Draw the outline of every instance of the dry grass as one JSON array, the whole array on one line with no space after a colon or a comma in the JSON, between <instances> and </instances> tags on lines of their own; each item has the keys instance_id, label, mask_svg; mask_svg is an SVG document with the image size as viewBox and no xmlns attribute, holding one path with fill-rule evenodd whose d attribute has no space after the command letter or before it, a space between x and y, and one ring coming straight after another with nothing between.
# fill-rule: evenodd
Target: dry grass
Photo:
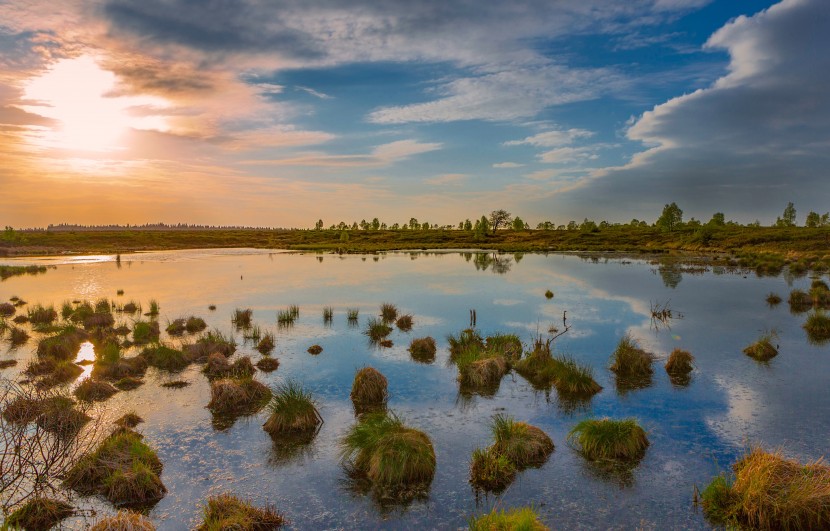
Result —
<instances>
[{"instance_id":1,"label":"dry grass","mask_svg":"<svg viewBox=\"0 0 830 531\"><path fill-rule=\"evenodd\" d=\"M52 358L58 360L74 360L80 348L81 344L89 339L89 335L84 331L71 326L67 326L54 335L43 338L38 344L37 353L38 358Z\"/></svg>"},{"instance_id":2,"label":"dry grass","mask_svg":"<svg viewBox=\"0 0 830 531\"><path fill-rule=\"evenodd\" d=\"M103 401L109 398L113 395L118 392L118 389L108 382L86 378L75 388L74 395L80 400L89 402L96 401Z\"/></svg>"},{"instance_id":3,"label":"dry grass","mask_svg":"<svg viewBox=\"0 0 830 531\"><path fill-rule=\"evenodd\" d=\"M279 360L272 357L266 356L257 361L256 367L260 370L264 372L272 372L278 368L280 364Z\"/></svg>"},{"instance_id":4,"label":"dry grass","mask_svg":"<svg viewBox=\"0 0 830 531\"><path fill-rule=\"evenodd\" d=\"M12 316L16 312L16 308L13 304L6 302L0 304L0 317L8 317Z\"/></svg>"},{"instance_id":5,"label":"dry grass","mask_svg":"<svg viewBox=\"0 0 830 531\"><path fill-rule=\"evenodd\" d=\"M777 336L774 332L769 332L764 334L754 343L750 345L743 350L744 353L757 361L766 362L778 355L778 348L773 343Z\"/></svg>"},{"instance_id":6,"label":"dry grass","mask_svg":"<svg viewBox=\"0 0 830 531\"><path fill-rule=\"evenodd\" d=\"M610 369L619 377L627 378L628 377L634 378L646 376L650 376L653 372L652 363L654 359L653 355L641 349L638 343L630 335L625 335L620 341L616 349L612 355Z\"/></svg>"},{"instance_id":7,"label":"dry grass","mask_svg":"<svg viewBox=\"0 0 830 531\"><path fill-rule=\"evenodd\" d=\"M373 317L368 320L366 332L365 333L372 341L377 342L382 340L392 332L392 328L382 321Z\"/></svg>"},{"instance_id":8,"label":"dry grass","mask_svg":"<svg viewBox=\"0 0 830 531\"><path fill-rule=\"evenodd\" d=\"M263 384L251 378L229 378L216 380L211 383L211 399L207 407L216 415L250 415L257 412L268 403L272 395L271 390Z\"/></svg>"},{"instance_id":9,"label":"dry grass","mask_svg":"<svg viewBox=\"0 0 830 531\"><path fill-rule=\"evenodd\" d=\"M316 344L311 346L307 349L308 354L316 355L320 354L323 350L323 349L320 345Z\"/></svg>"},{"instance_id":10,"label":"dry grass","mask_svg":"<svg viewBox=\"0 0 830 531\"><path fill-rule=\"evenodd\" d=\"M830 317L821 311L815 311L809 315L803 327L807 333L809 340L814 343L821 344L830 340Z\"/></svg>"},{"instance_id":11,"label":"dry grass","mask_svg":"<svg viewBox=\"0 0 830 531\"><path fill-rule=\"evenodd\" d=\"M191 385L191 383L187 381L179 380L175 380L173 381L161 383L161 387L175 389L180 389Z\"/></svg>"},{"instance_id":12,"label":"dry grass","mask_svg":"<svg viewBox=\"0 0 830 531\"><path fill-rule=\"evenodd\" d=\"M248 378L252 377L256 370L249 356L244 356L239 358L231 364L226 357L218 353L214 353L209 356L203 372L209 380L214 380L222 378Z\"/></svg>"},{"instance_id":13,"label":"dry grass","mask_svg":"<svg viewBox=\"0 0 830 531\"><path fill-rule=\"evenodd\" d=\"M395 322L398 315L398 310L396 306L390 303L382 303L380 310L380 317L384 323L390 323Z\"/></svg>"},{"instance_id":14,"label":"dry grass","mask_svg":"<svg viewBox=\"0 0 830 531\"><path fill-rule=\"evenodd\" d=\"M494 442L491 448L493 452L506 458L519 470L529 467L539 466L543 464L554 449L554 444L550 437L540 429L536 427L523 422L518 422L507 416L497 414L493 419L491 427L493 434Z\"/></svg>"},{"instance_id":15,"label":"dry grass","mask_svg":"<svg viewBox=\"0 0 830 531\"><path fill-rule=\"evenodd\" d=\"M374 408L379 408L384 406L388 397L388 383L386 377L374 368L370 367L365 367L356 372L350 395L352 401L356 410L361 411Z\"/></svg>"},{"instance_id":16,"label":"dry grass","mask_svg":"<svg viewBox=\"0 0 830 531\"><path fill-rule=\"evenodd\" d=\"M227 530L250 531L263 531L277 529L285 525L286 521L283 515L271 507L258 508L230 494L222 494L208 499L207 503L204 509L204 522L195 529L199 531L222 531Z\"/></svg>"},{"instance_id":17,"label":"dry grass","mask_svg":"<svg viewBox=\"0 0 830 531\"><path fill-rule=\"evenodd\" d=\"M271 352L275 347L275 335L271 332L265 332L263 336L257 345L256 349L262 354L267 354Z\"/></svg>"},{"instance_id":18,"label":"dry grass","mask_svg":"<svg viewBox=\"0 0 830 531\"><path fill-rule=\"evenodd\" d=\"M543 524L542 524L536 511L529 507L508 509L507 511L495 508L490 512L469 520L469 531L546 531L549 529Z\"/></svg>"},{"instance_id":19,"label":"dry grass","mask_svg":"<svg viewBox=\"0 0 830 531\"><path fill-rule=\"evenodd\" d=\"M412 328L414 323L413 320L413 316L410 314L404 314L397 318L396 323L397 328L402 331L410 331Z\"/></svg>"},{"instance_id":20,"label":"dry grass","mask_svg":"<svg viewBox=\"0 0 830 531\"><path fill-rule=\"evenodd\" d=\"M149 519L139 513L127 510L119 510L116 516L103 518L91 526L90 531L155 531L155 527Z\"/></svg>"},{"instance_id":21,"label":"dry grass","mask_svg":"<svg viewBox=\"0 0 830 531\"><path fill-rule=\"evenodd\" d=\"M268 406L271 414L262 428L273 437L302 433L315 432L323 422L311 393L303 388L299 383L292 380L288 380L277 388Z\"/></svg>"},{"instance_id":22,"label":"dry grass","mask_svg":"<svg viewBox=\"0 0 830 531\"><path fill-rule=\"evenodd\" d=\"M133 411L130 411L115 421L113 423L120 427L131 429L136 427L140 423L144 422L143 418Z\"/></svg>"},{"instance_id":23,"label":"dry grass","mask_svg":"<svg viewBox=\"0 0 830 531\"><path fill-rule=\"evenodd\" d=\"M436 341L431 337L413 339L408 349L413 360L422 363L430 363L434 362L436 353Z\"/></svg>"},{"instance_id":24,"label":"dry grass","mask_svg":"<svg viewBox=\"0 0 830 531\"><path fill-rule=\"evenodd\" d=\"M484 449L478 448L473 451L470 468L470 483L475 487L487 491L498 493L502 491L514 480L516 473L516 466L505 456L497 453L490 448Z\"/></svg>"},{"instance_id":25,"label":"dry grass","mask_svg":"<svg viewBox=\"0 0 830 531\"><path fill-rule=\"evenodd\" d=\"M754 448L734 465L735 476L733 482L722 475L715 479L702 493L702 502L705 514L716 523L730 526L769 530L830 529L830 469L821 459L804 465L783 457L780 451L766 452L758 448Z\"/></svg>"},{"instance_id":26,"label":"dry grass","mask_svg":"<svg viewBox=\"0 0 830 531\"><path fill-rule=\"evenodd\" d=\"M251 325L252 321L253 309L242 309L238 308L235 309L231 319L233 324L238 328L246 328Z\"/></svg>"},{"instance_id":27,"label":"dry grass","mask_svg":"<svg viewBox=\"0 0 830 531\"><path fill-rule=\"evenodd\" d=\"M603 419L586 419L577 424L568 434L568 440L582 455L591 460L608 460L635 461L642 458L649 443L646 433L637 423L635 419L614 420L605 418Z\"/></svg>"},{"instance_id":28,"label":"dry grass","mask_svg":"<svg viewBox=\"0 0 830 531\"><path fill-rule=\"evenodd\" d=\"M666 372L670 375L677 375L679 376L686 375L694 369L694 356L687 351L675 348L671 353L665 365Z\"/></svg>"},{"instance_id":29,"label":"dry grass","mask_svg":"<svg viewBox=\"0 0 830 531\"><path fill-rule=\"evenodd\" d=\"M66 518L73 515L74 511L73 507L64 501L41 497L37 497L28 501L9 515L4 524L3 528L33 530L46 530L50 529Z\"/></svg>"}]
</instances>

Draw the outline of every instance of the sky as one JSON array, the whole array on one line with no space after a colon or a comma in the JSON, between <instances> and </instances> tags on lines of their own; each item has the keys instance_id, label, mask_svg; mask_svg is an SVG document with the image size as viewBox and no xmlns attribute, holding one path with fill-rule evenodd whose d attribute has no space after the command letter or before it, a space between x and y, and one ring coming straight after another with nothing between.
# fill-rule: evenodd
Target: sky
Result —
<instances>
[{"instance_id":1,"label":"sky","mask_svg":"<svg viewBox=\"0 0 830 531\"><path fill-rule=\"evenodd\" d=\"M309 228L320 218L327 225L377 217L386 223L425 222L449 225L503 208L531 223L588 219L627 222L633 218L654 221L666 203L677 202L685 216L706 220L719 211L739 222L771 223L792 200L802 224L807 211L830 211L830 3L826 0L515 0L507 3L464 0L0 0L0 225L35 227L61 223L96 224L184 223Z\"/></svg>"}]
</instances>

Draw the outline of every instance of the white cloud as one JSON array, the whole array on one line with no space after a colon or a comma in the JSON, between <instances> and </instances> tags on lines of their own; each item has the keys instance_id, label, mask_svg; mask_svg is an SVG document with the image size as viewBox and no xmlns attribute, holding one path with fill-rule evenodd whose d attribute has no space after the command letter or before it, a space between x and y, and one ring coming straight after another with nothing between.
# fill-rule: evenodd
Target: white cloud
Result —
<instances>
[{"instance_id":1,"label":"white cloud","mask_svg":"<svg viewBox=\"0 0 830 531\"><path fill-rule=\"evenodd\" d=\"M466 174L454 173L449 173L430 178L423 181L427 184L440 186L445 185L458 185L468 177Z\"/></svg>"},{"instance_id":2,"label":"white cloud","mask_svg":"<svg viewBox=\"0 0 830 531\"><path fill-rule=\"evenodd\" d=\"M526 164L517 163L507 161L509 162L495 163L491 166L497 169L508 169L524 167Z\"/></svg>"},{"instance_id":3,"label":"white cloud","mask_svg":"<svg viewBox=\"0 0 830 531\"><path fill-rule=\"evenodd\" d=\"M537 147L557 147L572 144L575 140L587 138L594 136L593 132L587 130L575 128L565 130L553 130L547 131L519 140L508 141L503 144L507 146L529 145Z\"/></svg>"}]
</instances>

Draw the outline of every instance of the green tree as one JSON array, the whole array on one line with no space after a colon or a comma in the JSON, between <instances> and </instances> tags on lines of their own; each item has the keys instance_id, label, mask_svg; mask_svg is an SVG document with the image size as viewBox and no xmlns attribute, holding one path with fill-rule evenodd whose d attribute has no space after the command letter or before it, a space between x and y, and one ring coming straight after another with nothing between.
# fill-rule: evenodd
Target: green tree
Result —
<instances>
[{"instance_id":1,"label":"green tree","mask_svg":"<svg viewBox=\"0 0 830 531\"><path fill-rule=\"evenodd\" d=\"M374 217L371 223L371 229L374 230L379 230L381 224L378 218L376 217L375 219Z\"/></svg>"},{"instance_id":2,"label":"green tree","mask_svg":"<svg viewBox=\"0 0 830 531\"><path fill-rule=\"evenodd\" d=\"M724 213L720 212L716 212L711 219L707 224L707 225L720 227L725 226L726 222L725 221L725 217Z\"/></svg>"},{"instance_id":3,"label":"green tree","mask_svg":"<svg viewBox=\"0 0 830 531\"><path fill-rule=\"evenodd\" d=\"M673 203L665 205L661 215L656 222L657 227L663 230L671 232L678 228L682 222L682 216L683 212L676 203L672 202Z\"/></svg>"},{"instance_id":4,"label":"green tree","mask_svg":"<svg viewBox=\"0 0 830 531\"><path fill-rule=\"evenodd\" d=\"M413 218L410 219L409 224L409 228L413 230L416 230L420 228L420 225L417 219L413 217Z\"/></svg>"},{"instance_id":5,"label":"green tree","mask_svg":"<svg viewBox=\"0 0 830 531\"><path fill-rule=\"evenodd\" d=\"M512 229L517 231L524 230L525 226L524 222L520 217L516 216L513 220L512 225Z\"/></svg>"},{"instance_id":6,"label":"green tree","mask_svg":"<svg viewBox=\"0 0 830 531\"><path fill-rule=\"evenodd\" d=\"M322 230L324 225L322 220L321 219L317 221L315 225L315 229L319 231L320 230Z\"/></svg>"},{"instance_id":7,"label":"green tree","mask_svg":"<svg viewBox=\"0 0 830 531\"><path fill-rule=\"evenodd\" d=\"M343 242L348 242L349 240L349 235L348 231L344 230L342 230L340 236L340 241Z\"/></svg>"},{"instance_id":8,"label":"green tree","mask_svg":"<svg viewBox=\"0 0 830 531\"><path fill-rule=\"evenodd\" d=\"M805 226L811 228L818 228L821 224L821 218L819 214L811 210L805 218Z\"/></svg>"},{"instance_id":9,"label":"green tree","mask_svg":"<svg viewBox=\"0 0 830 531\"><path fill-rule=\"evenodd\" d=\"M511 220L511 214L505 210L501 209L492 211L490 215L489 222L493 233L495 233L501 225L506 226L510 224Z\"/></svg>"},{"instance_id":10,"label":"green tree","mask_svg":"<svg viewBox=\"0 0 830 531\"><path fill-rule=\"evenodd\" d=\"M796 210L793 203L789 202L785 208L783 214L783 216L776 219L775 226L780 227L794 227L796 224Z\"/></svg>"},{"instance_id":11,"label":"green tree","mask_svg":"<svg viewBox=\"0 0 830 531\"><path fill-rule=\"evenodd\" d=\"M473 230L473 225L470 219L467 219L464 221L463 228L465 231L469 231Z\"/></svg>"}]
</instances>

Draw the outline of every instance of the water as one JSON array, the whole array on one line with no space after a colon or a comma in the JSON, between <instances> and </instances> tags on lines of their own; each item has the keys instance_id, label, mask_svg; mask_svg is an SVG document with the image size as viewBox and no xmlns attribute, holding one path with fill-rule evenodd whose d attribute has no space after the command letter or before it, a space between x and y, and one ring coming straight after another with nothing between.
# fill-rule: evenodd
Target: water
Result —
<instances>
[{"instance_id":1,"label":"water","mask_svg":"<svg viewBox=\"0 0 830 531\"><path fill-rule=\"evenodd\" d=\"M830 388L825 381L830 365L829 347L810 344L802 327L806 315L791 315L786 303L770 309L763 299L773 290L785 298L792 288L808 289L809 278L760 278L709 268L703 271L661 267L644 260L588 259L565 255L494 255L490 253L396 253L342 256L242 250L203 250L124 255L120 268L111 257L38 259L20 262L57 265L44 275L13 277L0 283L0 301L16 295L32 304L109 297L122 302L159 300L162 326L180 316L197 315L225 333L234 332L230 320L234 308L253 308L255 323L276 333L279 370L256 377L271 386L289 377L302 381L318 400L325 423L307 452L287 457L279 453L261 427L266 414L239 419L228 430L216 431L208 410L209 384L196 365L175 376L151 368L139 389L119 393L99 407L99 413L115 418L132 408L147 421L138 427L165 463L162 479L170 492L148 514L159 529L185 529L198 525L205 498L228 490L259 505L276 505L296 528L457 528L466 526L468 517L496 506L534 505L548 525L558 528L707 528L706 520L693 506L693 490L730 466L750 444L784 448L787 455L804 461L828 454ZM380 506L372 497L351 490L338 460L338 440L355 420L348 394L355 371L370 364L389 378L390 408L431 437L437 454L437 470L428 498L402 506ZM555 341L555 349L592 366L603 390L583 410L560 404L555 393L536 392L520 375L507 374L494 398L459 397L455 367L449 366L446 336L466 328L473 308L481 334L516 333L527 342L553 324L560 328L564 311L572 330ZM543 468L524 471L501 497L476 495L468 483L471 450L490 444L489 418L503 412L542 428L552 437L557 448ZM566 443L567 430L586 416L638 417L652 443L640 465L630 474L603 474L585 463ZM607 365L617 342L627 331L658 356L652 386L620 395ZM392 332L393 348L380 349L370 345L362 330L384 301L415 317L412 332ZM690 386L672 387L661 365L676 346L693 352L697 368ZM781 354L765 365L746 357L741 350L768 329L777 329ZM406 349L413 337L434 336L440 349L434 364L412 362ZM2 371L7 378L22 369L37 343L11 350L4 340L0 359L19 359L18 367ZM676 318L655 330L649 315L654 302L668 303ZM292 304L300 306L300 319L288 330L276 326L276 312ZM79 497L75 505L104 514L114 512L106 500ZM185 389L164 389L159 384L178 378L193 382ZM261 356L236 333L239 355ZM360 308L359 327L348 326L346 308ZM334 307L333 325L323 324L322 309ZM79 516L65 523L82 528L90 519ZM325 349L316 357L305 352L315 342ZM543 296L548 288L556 294L552 300Z\"/></svg>"}]
</instances>

